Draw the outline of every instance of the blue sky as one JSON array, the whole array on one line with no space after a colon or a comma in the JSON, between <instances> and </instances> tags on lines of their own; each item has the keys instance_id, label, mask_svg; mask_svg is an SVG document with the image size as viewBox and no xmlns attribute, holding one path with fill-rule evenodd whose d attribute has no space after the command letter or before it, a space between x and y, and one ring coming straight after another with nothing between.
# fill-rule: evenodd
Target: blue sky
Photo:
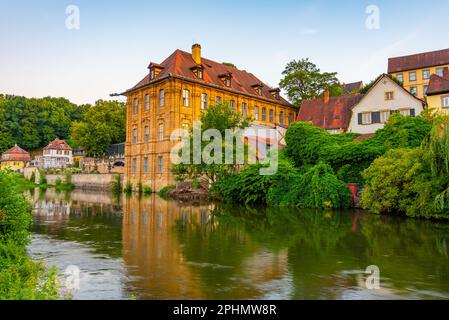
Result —
<instances>
[{"instance_id":1,"label":"blue sky","mask_svg":"<svg viewBox=\"0 0 449 320\"><path fill-rule=\"evenodd\" d=\"M196 41L202 45L203 56L213 60L232 62L240 68L251 72L272 86L277 86L286 63L291 60L308 57L324 71L336 71L341 82L368 81L387 70L387 57L448 48L449 25L446 21L449 14L449 0L406 1L346 0L260 1L102 1L0 0L0 92L34 97L51 96L66 97L77 103L91 103L114 92L120 92L134 85L145 75L149 61L161 62L177 48L188 51ZM72 4L80 8L80 30L66 29L66 7ZM365 11L370 4L380 8L380 30L369 30L364 26L368 16Z\"/></svg>"}]
</instances>

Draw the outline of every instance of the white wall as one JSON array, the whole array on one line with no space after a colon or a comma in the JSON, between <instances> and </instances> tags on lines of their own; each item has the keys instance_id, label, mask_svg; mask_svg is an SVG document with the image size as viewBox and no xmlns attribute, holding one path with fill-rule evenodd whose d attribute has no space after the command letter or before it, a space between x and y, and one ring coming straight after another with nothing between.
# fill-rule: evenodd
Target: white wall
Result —
<instances>
[{"instance_id":1,"label":"white wall","mask_svg":"<svg viewBox=\"0 0 449 320\"><path fill-rule=\"evenodd\" d=\"M399 85L388 77L383 77L377 84L353 109L350 124L347 132L353 132L363 134L373 133L384 127L384 123L380 123L365 125L358 125L358 114L364 112L375 112L387 110L398 110L404 108L411 108L415 109L415 116L418 116L423 110L422 102L416 99L408 93ZM385 92L394 91L394 100L385 100Z\"/></svg>"}]
</instances>

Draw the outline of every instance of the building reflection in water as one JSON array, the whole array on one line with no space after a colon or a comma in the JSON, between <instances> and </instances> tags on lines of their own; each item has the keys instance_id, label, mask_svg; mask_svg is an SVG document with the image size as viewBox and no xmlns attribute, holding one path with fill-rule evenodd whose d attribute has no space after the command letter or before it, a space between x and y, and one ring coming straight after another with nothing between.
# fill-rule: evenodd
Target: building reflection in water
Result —
<instances>
[{"instance_id":1,"label":"building reflection in water","mask_svg":"<svg viewBox=\"0 0 449 320\"><path fill-rule=\"evenodd\" d=\"M202 299L217 298L230 299L268 297L268 292L276 292L276 287L282 286L278 291L284 294L289 292L285 287L285 277L287 273L287 249L275 254L253 242L245 233L235 229L223 227L212 216L213 205L183 206L173 201L166 201L156 196L140 199L133 197L124 200L123 232L123 258L130 274L135 280L132 285L142 299Z\"/></svg>"}]
</instances>

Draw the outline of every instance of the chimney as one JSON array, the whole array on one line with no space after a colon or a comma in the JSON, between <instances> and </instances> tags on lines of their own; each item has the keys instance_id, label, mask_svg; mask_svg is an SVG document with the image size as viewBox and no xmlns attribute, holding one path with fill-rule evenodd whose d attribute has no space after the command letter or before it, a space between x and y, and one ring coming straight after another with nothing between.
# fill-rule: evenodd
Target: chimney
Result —
<instances>
[{"instance_id":1,"label":"chimney","mask_svg":"<svg viewBox=\"0 0 449 320\"><path fill-rule=\"evenodd\" d=\"M194 44L192 47L192 57L196 64L199 65L201 64L201 45L199 44Z\"/></svg>"},{"instance_id":2,"label":"chimney","mask_svg":"<svg viewBox=\"0 0 449 320\"><path fill-rule=\"evenodd\" d=\"M323 96L323 100L325 104L329 103L330 99L330 92L326 90L325 92L324 90Z\"/></svg>"}]
</instances>

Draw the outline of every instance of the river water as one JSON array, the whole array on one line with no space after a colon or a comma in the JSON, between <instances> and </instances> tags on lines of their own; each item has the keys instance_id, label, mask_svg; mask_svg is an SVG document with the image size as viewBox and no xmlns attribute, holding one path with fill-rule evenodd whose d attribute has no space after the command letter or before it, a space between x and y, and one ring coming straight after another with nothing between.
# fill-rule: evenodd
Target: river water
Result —
<instances>
[{"instance_id":1,"label":"river water","mask_svg":"<svg viewBox=\"0 0 449 320\"><path fill-rule=\"evenodd\" d=\"M73 299L449 299L449 224L395 217L376 216L359 211L338 212L291 209L246 208L214 204L184 205L162 199L157 196L144 197L116 198L110 194L76 191L69 193L41 192L37 190L29 195L34 208L33 236L29 251L34 258L57 267L62 283L68 283ZM377 283L381 287L375 290L371 284Z\"/></svg>"}]
</instances>

